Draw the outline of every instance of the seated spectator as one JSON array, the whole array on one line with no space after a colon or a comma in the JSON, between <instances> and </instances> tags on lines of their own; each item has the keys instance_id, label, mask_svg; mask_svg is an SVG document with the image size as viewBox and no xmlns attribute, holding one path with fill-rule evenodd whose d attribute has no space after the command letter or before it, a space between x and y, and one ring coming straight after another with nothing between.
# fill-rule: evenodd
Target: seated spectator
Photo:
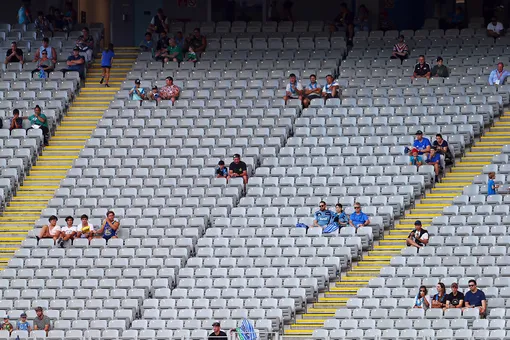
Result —
<instances>
[{"instance_id":1,"label":"seated spectator","mask_svg":"<svg viewBox=\"0 0 510 340\"><path fill-rule=\"evenodd\" d=\"M358 10L357 15L354 20L354 28L355 32L364 31L370 31L370 13L366 6L362 4L362 5L359 6Z\"/></svg>"},{"instance_id":2,"label":"seated spectator","mask_svg":"<svg viewBox=\"0 0 510 340\"><path fill-rule=\"evenodd\" d=\"M416 133L416 138L413 144L413 148L417 149L419 153L419 155L426 154L430 152L431 146L430 140L427 138L423 137L423 132L419 129Z\"/></svg>"},{"instance_id":3,"label":"seated spectator","mask_svg":"<svg viewBox=\"0 0 510 340\"><path fill-rule=\"evenodd\" d=\"M67 241L71 241L75 238L77 230L77 228L73 225L74 221L74 217L69 216L65 218L66 225L61 228L60 237L58 244L63 249Z\"/></svg>"},{"instance_id":4,"label":"seated spectator","mask_svg":"<svg viewBox=\"0 0 510 340\"><path fill-rule=\"evenodd\" d=\"M180 48L184 50L186 46L186 40L183 36L183 33L180 31L178 31L175 36L174 38L176 42L176 43Z\"/></svg>"},{"instance_id":5,"label":"seated spectator","mask_svg":"<svg viewBox=\"0 0 510 340\"><path fill-rule=\"evenodd\" d=\"M8 315L4 315L6 316L3 316L3 322L1 325L0 330L8 331L10 335L14 329L14 328L11 322L10 324L9 316Z\"/></svg>"},{"instance_id":6,"label":"seated spectator","mask_svg":"<svg viewBox=\"0 0 510 340\"><path fill-rule=\"evenodd\" d=\"M115 219L115 213L112 211L108 211L106 214L106 218L103 222L100 229L94 234L100 235L97 237L105 239L107 241L113 238L118 238L118 230L120 226L120 225L119 221Z\"/></svg>"},{"instance_id":7,"label":"seated spectator","mask_svg":"<svg viewBox=\"0 0 510 340\"><path fill-rule=\"evenodd\" d=\"M40 33L44 35L48 33L52 33L53 32L53 28L49 20L45 17L43 12L39 10L38 15L38 16L34 22L36 30L40 32Z\"/></svg>"},{"instance_id":8,"label":"seated spectator","mask_svg":"<svg viewBox=\"0 0 510 340\"><path fill-rule=\"evenodd\" d=\"M141 83L140 79L136 79L135 82L135 86L128 92L129 96L131 96L131 100L136 100L141 101L147 98L146 97L145 89L141 87Z\"/></svg>"},{"instance_id":9,"label":"seated spectator","mask_svg":"<svg viewBox=\"0 0 510 340\"><path fill-rule=\"evenodd\" d=\"M431 76L434 77L447 77L449 76L449 72L447 67L443 64L443 58L441 57L437 57L436 61L437 63L438 64L434 66L431 71Z\"/></svg>"},{"instance_id":10,"label":"seated spectator","mask_svg":"<svg viewBox=\"0 0 510 340\"><path fill-rule=\"evenodd\" d=\"M414 148L411 151L410 161L410 165L414 165L418 167L418 168L423 164L423 160L422 157L419 156L419 152L418 149Z\"/></svg>"},{"instance_id":11,"label":"seated spectator","mask_svg":"<svg viewBox=\"0 0 510 340\"><path fill-rule=\"evenodd\" d=\"M246 162L241 161L241 156L238 154L234 154L233 158L233 162L230 163L229 168L229 172L228 179L232 178L241 177L242 177L245 185L248 181L247 168Z\"/></svg>"},{"instance_id":12,"label":"seated spectator","mask_svg":"<svg viewBox=\"0 0 510 340\"><path fill-rule=\"evenodd\" d=\"M491 71L489 78L489 84L492 85L502 85L505 83L506 79L510 74L508 71L504 70L504 64L500 61L497 65L497 69Z\"/></svg>"},{"instance_id":13,"label":"seated spectator","mask_svg":"<svg viewBox=\"0 0 510 340\"><path fill-rule=\"evenodd\" d=\"M342 3L340 6L340 14L335 18L333 23L330 27L330 31L334 32L345 28L346 32L347 44L352 46L352 41L354 34L354 15L349 10L346 3Z\"/></svg>"},{"instance_id":14,"label":"seated spectator","mask_svg":"<svg viewBox=\"0 0 510 340\"><path fill-rule=\"evenodd\" d=\"M441 134L436 134L436 139L433 143L431 149L435 149L436 151L440 156L440 164L441 168L446 169L446 165L452 165L454 160L454 156L452 154L449 149L448 142L444 140Z\"/></svg>"},{"instance_id":15,"label":"seated spectator","mask_svg":"<svg viewBox=\"0 0 510 340\"><path fill-rule=\"evenodd\" d=\"M201 55L205 50L207 46L207 42L206 37L200 34L200 30L199 28L195 28L192 35L186 40L187 44L188 47L192 47L197 56L200 57Z\"/></svg>"},{"instance_id":16,"label":"seated spectator","mask_svg":"<svg viewBox=\"0 0 510 340\"><path fill-rule=\"evenodd\" d=\"M172 38L173 39L169 39L169 45L167 49L167 55L164 59L165 63L170 61L177 62L181 62L183 59L183 53L181 48L177 46L174 39Z\"/></svg>"},{"instance_id":17,"label":"seated spectator","mask_svg":"<svg viewBox=\"0 0 510 340\"><path fill-rule=\"evenodd\" d=\"M34 114L28 117L23 117L23 119L27 119L30 121L31 125L32 126L28 129L40 129L43 133L44 140L44 144L47 146L49 143L49 127L47 118L45 114L41 113L41 109L39 105L35 105L37 106L34 109Z\"/></svg>"},{"instance_id":18,"label":"seated spectator","mask_svg":"<svg viewBox=\"0 0 510 340\"><path fill-rule=\"evenodd\" d=\"M22 129L23 127L23 120L20 116L20 113L18 109L14 109L13 112L13 116L10 121L10 125L9 130L11 131L15 129Z\"/></svg>"},{"instance_id":19,"label":"seated spectator","mask_svg":"<svg viewBox=\"0 0 510 340\"><path fill-rule=\"evenodd\" d=\"M223 160L221 160L218 162L218 166L215 170L216 178L228 178L229 172L228 168L224 166L226 165L225 164Z\"/></svg>"},{"instance_id":20,"label":"seated spectator","mask_svg":"<svg viewBox=\"0 0 510 340\"><path fill-rule=\"evenodd\" d=\"M33 321L33 325L34 325L33 329L36 330L45 330L47 336L51 326L51 321L49 317L45 315L44 316L43 308L39 306L35 308L36 314L36 316Z\"/></svg>"},{"instance_id":21,"label":"seated spectator","mask_svg":"<svg viewBox=\"0 0 510 340\"><path fill-rule=\"evenodd\" d=\"M401 35L398 38L398 42L393 46L393 50L392 54L390 58L393 59L399 59L402 61L408 58L409 56L409 48L407 44L405 42L404 37L405 36Z\"/></svg>"},{"instance_id":22,"label":"seated spectator","mask_svg":"<svg viewBox=\"0 0 510 340\"><path fill-rule=\"evenodd\" d=\"M310 82L307 86L306 86L304 90L303 107L306 108L310 105L310 102L314 99L321 98L321 95L322 89L321 85L317 82L315 73L309 76Z\"/></svg>"},{"instance_id":23,"label":"seated spectator","mask_svg":"<svg viewBox=\"0 0 510 340\"><path fill-rule=\"evenodd\" d=\"M149 27L150 32L160 34L164 32L166 33L169 31L168 26L168 18L164 13L163 9L159 8L157 11L156 15L152 18L150 22Z\"/></svg>"},{"instance_id":24,"label":"seated spectator","mask_svg":"<svg viewBox=\"0 0 510 340\"><path fill-rule=\"evenodd\" d=\"M368 216L364 213L363 213L361 209L361 205L359 202L355 202L354 205L355 212L352 213L349 218L349 224L357 229L358 228L366 226L370 224L370 220Z\"/></svg>"},{"instance_id":25,"label":"seated spectator","mask_svg":"<svg viewBox=\"0 0 510 340\"><path fill-rule=\"evenodd\" d=\"M465 310L469 308L478 308L480 316L484 317L486 313L487 307L487 302L486 297L483 291L477 289L477 282L471 278L468 282L469 291L464 294Z\"/></svg>"},{"instance_id":26,"label":"seated spectator","mask_svg":"<svg viewBox=\"0 0 510 340\"><path fill-rule=\"evenodd\" d=\"M489 172L488 175L487 194L488 195L495 195L497 194L496 189L500 186L495 184L495 179L496 175L495 172Z\"/></svg>"},{"instance_id":27,"label":"seated spectator","mask_svg":"<svg viewBox=\"0 0 510 340\"><path fill-rule=\"evenodd\" d=\"M23 51L19 48L17 48L17 44L16 42L12 42L11 44L11 48L10 49L6 51L6 57L4 63L6 64L11 63L15 63L19 62L19 63L23 64L24 60L23 55Z\"/></svg>"},{"instance_id":28,"label":"seated spectator","mask_svg":"<svg viewBox=\"0 0 510 340\"><path fill-rule=\"evenodd\" d=\"M415 65L414 72L412 78L413 80L417 78L425 78L429 79L431 74L431 69L429 64L425 62L425 57L424 55L420 55L418 59L419 62Z\"/></svg>"},{"instance_id":29,"label":"seated spectator","mask_svg":"<svg viewBox=\"0 0 510 340\"><path fill-rule=\"evenodd\" d=\"M446 308L463 308L464 300L464 295L463 293L458 291L458 284L454 282L454 283L451 284L451 293L446 295Z\"/></svg>"},{"instance_id":30,"label":"seated spectator","mask_svg":"<svg viewBox=\"0 0 510 340\"><path fill-rule=\"evenodd\" d=\"M81 79L84 79L85 73L84 74L85 68L85 59L84 57L80 55L80 50L78 47L74 47L73 50L73 54L68 57L66 62L68 67L66 69L62 70L64 74L64 76L67 72L71 71L75 71L78 72Z\"/></svg>"},{"instance_id":31,"label":"seated spectator","mask_svg":"<svg viewBox=\"0 0 510 340\"><path fill-rule=\"evenodd\" d=\"M49 77L49 73L53 71L54 69L54 63L48 57L48 52L46 51L42 51L44 52L41 52L42 57L38 59L37 64L38 67L32 71L32 76L37 73L38 78L45 78Z\"/></svg>"},{"instance_id":32,"label":"seated spectator","mask_svg":"<svg viewBox=\"0 0 510 340\"><path fill-rule=\"evenodd\" d=\"M302 100L303 87L300 81L299 83L295 74L292 72L289 76L289 82L286 86L286 94L284 97L285 102L286 104L289 99L299 99L301 102Z\"/></svg>"},{"instance_id":33,"label":"seated spectator","mask_svg":"<svg viewBox=\"0 0 510 340\"><path fill-rule=\"evenodd\" d=\"M497 17L493 16L490 23L488 24L487 29L487 35L490 37L497 38L504 34L504 27L502 23L497 21Z\"/></svg>"},{"instance_id":34,"label":"seated spectator","mask_svg":"<svg viewBox=\"0 0 510 340\"><path fill-rule=\"evenodd\" d=\"M415 224L415 229L410 233L406 241L407 246L413 246L417 248L421 248L428 244L429 238L429 236L428 231L422 228L422 224L420 220L416 220L414 226Z\"/></svg>"},{"instance_id":35,"label":"seated spectator","mask_svg":"<svg viewBox=\"0 0 510 340\"><path fill-rule=\"evenodd\" d=\"M446 306L446 289L444 283L440 282L436 285L437 292L436 294L432 296L432 308L445 308Z\"/></svg>"},{"instance_id":36,"label":"seated spectator","mask_svg":"<svg viewBox=\"0 0 510 340\"><path fill-rule=\"evenodd\" d=\"M339 230L340 229L348 225L349 219L348 217L343 210L343 208L342 204L338 203L334 206L336 211L333 218L333 222L337 224Z\"/></svg>"},{"instance_id":37,"label":"seated spectator","mask_svg":"<svg viewBox=\"0 0 510 340\"><path fill-rule=\"evenodd\" d=\"M71 29L78 21L77 11L73 8L73 4L72 1L66 1L65 6L65 10L63 15L63 19L68 29Z\"/></svg>"},{"instance_id":38,"label":"seated spectator","mask_svg":"<svg viewBox=\"0 0 510 340\"><path fill-rule=\"evenodd\" d=\"M212 326L213 326L213 332L209 334L208 339L209 340L220 339L227 340L228 338L227 334L223 331L221 329L220 322L214 322Z\"/></svg>"},{"instance_id":39,"label":"seated spectator","mask_svg":"<svg viewBox=\"0 0 510 340\"><path fill-rule=\"evenodd\" d=\"M332 75L327 75L326 78L326 83L322 88L322 97L323 97L325 101L330 98L338 98L340 95L340 87L338 83L333 77Z\"/></svg>"},{"instance_id":40,"label":"seated spectator","mask_svg":"<svg viewBox=\"0 0 510 340\"><path fill-rule=\"evenodd\" d=\"M146 32L144 38L139 45L140 49L140 51L145 52L152 52L154 48L154 43L152 39L152 35L150 32Z\"/></svg>"},{"instance_id":41,"label":"seated spectator","mask_svg":"<svg viewBox=\"0 0 510 340\"><path fill-rule=\"evenodd\" d=\"M180 89L177 85L173 84L173 78L169 75L166 79L166 85L160 89L160 95L162 100L171 100L173 105L175 102L178 98L180 93Z\"/></svg>"},{"instance_id":42,"label":"seated spectator","mask_svg":"<svg viewBox=\"0 0 510 340\"><path fill-rule=\"evenodd\" d=\"M197 62L198 60L198 58L196 54L193 49L194 48L190 46L186 55L186 61L191 62Z\"/></svg>"},{"instance_id":43,"label":"seated spectator","mask_svg":"<svg viewBox=\"0 0 510 340\"><path fill-rule=\"evenodd\" d=\"M16 329L22 331L27 331L29 335L30 331L31 333L32 328L27 320L27 314L23 312L20 316L20 320L17 321L16 325Z\"/></svg>"},{"instance_id":44,"label":"seated spectator","mask_svg":"<svg viewBox=\"0 0 510 340\"><path fill-rule=\"evenodd\" d=\"M51 60L54 65L57 61L57 53L55 49L49 45L49 39L45 36L42 40L42 45L38 48L34 54L34 58L33 61L36 62L41 58L43 57L43 52L47 52L47 58Z\"/></svg>"},{"instance_id":45,"label":"seated spectator","mask_svg":"<svg viewBox=\"0 0 510 340\"><path fill-rule=\"evenodd\" d=\"M24 1L19 9L17 14L18 24L29 24L33 21L32 20L30 12L30 3Z\"/></svg>"},{"instance_id":46,"label":"seated spectator","mask_svg":"<svg viewBox=\"0 0 510 340\"><path fill-rule=\"evenodd\" d=\"M314 213L314 219L312 227L320 227L324 229L326 227L331 223L333 222L334 216L333 212L332 212L328 209L326 204L324 200L319 203L319 210Z\"/></svg>"},{"instance_id":47,"label":"seated spectator","mask_svg":"<svg viewBox=\"0 0 510 340\"><path fill-rule=\"evenodd\" d=\"M156 44L156 48L158 51L167 49L169 44L169 39L166 33L167 32L162 32L159 34L159 38Z\"/></svg>"},{"instance_id":48,"label":"seated spectator","mask_svg":"<svg viewBox=\"0 0 510 340\"><path fill-rule=\"evenodd\" d=\"M63 32L69 31L69 28L68 23L64 18L62 13L59 9L55 9L54 14L55 19L54 20L54 26L53 24L54 31L60 31L58 32L65 31Z\"/></svg>"},{"instance_id":49,"label":"seated spectator","mask_svg":"<svg viewBox=\"0 0 510 340\"><path fill-rule=\"evenodd\" d=\"M52 215L49 219L49 223L48 225L44 225L41 230L39 236L36 236L37 241L41 240L39 239L52 238L55 242L59 239L61 231L61 227L56 224L58 219L56 216Z\"/></svg>"},{"instance_id":50,"label":"seated spectator","mask_svg":"<svg viewBox=\"0 0 510 340\"><path fill-rule=\"evenodd\" d=\"M426 309L430 308L431 303L430 296L428 296L428 291L426 287L424 286L420 286L419 291L415 299L415 303L413 308L417 308Z\"/></svg>"},{"instance_id":51,"label":"seated spectator","mask_svg":"<svg viewBox=\"0 0 510 340\"><path fill-rule=\"evenodd\" d=\"M464 15L463 10L461 6L457 6L455 10L450 16L447 20L448 24L448 28L452 29L457 28L455 29L460 29L464 28Z\"/></svg>"},{"instance_id":52,"label":"seated spectator","mask_svg":"<svg viewBox=\"0 0 510 340\"><path fill-rule=\"evenodd\" d=\"M77 238L86 238L90 241L94 237L95 231L93 225L88 221L88 217L85 213L79 218L81 219L81 223L77 228Z\"/></svg>"},{"instance_id":53,"label":"seated spectator","mask_svg":"<svg viewBox=\"0 0 510 340\"><path fill-rule=\"evenodd\" d=\"M440 163L441 159L440 154L436 153L436 149L431 149L429 155L428 153L425 160L425 164L434 166L435 178L435 183L439 182L439 177L441 168Z\"/></svg>"},{"instance_id":54,"label":"seated spectator","mask_svg":"<svg viewBox=\"0 0 510 340\"><path fill-rule=\"evenodd\" d=\"M154 101L158 102L159 103L161 99L159 91L157 86L155 84L152 88L152 89L148 94L148 99Z\"/></svg>"},{"instance_id":55,"label":"seated spectator","mask_svg":"<svg viewBox=\"0 0 510 340\"><path fill-rule=\"evenodd\" d=\"M77 39L76 44L80 51L85 57L86 62L91 62L93 58L94 40L87 27L82 28L82 35Z\"/></svg>"}]
</instances>

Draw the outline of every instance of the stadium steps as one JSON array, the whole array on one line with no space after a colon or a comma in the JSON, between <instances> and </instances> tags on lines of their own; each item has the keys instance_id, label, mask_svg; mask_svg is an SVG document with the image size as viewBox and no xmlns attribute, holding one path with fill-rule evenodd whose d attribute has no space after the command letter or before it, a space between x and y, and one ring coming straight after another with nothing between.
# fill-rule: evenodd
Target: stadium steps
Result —
<instances>
[{"instance_id":1,"label":"stadium steps","mask_svg":"<svg viewBox=\"0 0 510 340\"><path fill-rule=\"evenodd\" d=\"M298 316L295 322L284 330L284 339L309 339L314 330L322 327L326 319L334 318L336 309L345 308L348 299L356 297L358 289L367 286L369 280L378 276L381 268L389 265L392 257L400 255L401 250L406 247L405 240L412 229L416 220L421 220L425 228L431 224L433 218L442 215L443 208L451 205L454 197L461 195L465 186L472 184L474 177L482 173L483 165L491 164L493 156L499 154L503 145L510 144L510 112L505 112L493 127L489 128L480 139L445 176L441 183L437 183L428 194L417 203L405 217L396 222L395 227L381 240L374 247L370 252L349 271L328 291L307 309L305 313ZM492 132L497 131L497 136Z\"/></svg>"},{"instance_id":2,"label":"stadium steps","mask_svg":"<svg viewBox=\"0 0 510 340\"><path fill-rule=\"evenodd\" d=\"M120 48L120 55L114 59L114 65L111 71L111 79L109 88L99 84L101 77L100 54L88 70L85 85L76 97L48 145L43 150L41 154L0 218L0 270L4 268L11 257L33 227L36 220L40 218L41 213L60 185L60 181L65 178L67 171L73 166L73 161L77 159L87 140L95 128L97 123L120 88L120 84L130 70L138 54L137 48Z\"/></svg>"}]
</instances>

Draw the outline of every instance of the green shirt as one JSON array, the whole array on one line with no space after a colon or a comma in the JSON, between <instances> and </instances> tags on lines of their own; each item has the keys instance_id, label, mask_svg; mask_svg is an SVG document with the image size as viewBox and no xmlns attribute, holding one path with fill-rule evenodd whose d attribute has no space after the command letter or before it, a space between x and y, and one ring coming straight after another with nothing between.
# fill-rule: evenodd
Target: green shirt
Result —
<instances>
[{"instance_id":1,"label":"green shirt","mask_svg":"<svg viewBox=\"0 0 510 340\"><path fill-rule=\"evenodd\" d=\"M11 332L13 330L13 326L12 324L8 322L9 323L2 323L1 330L5 330Z\"/></svg>"},{"instance_id":2,"label":"green shirt","mask_svg":"<svg viewBox=\"0 0 510 340\"><path fill-rule=\"evenodd\" d=\"M31 115L29 118L29 122L30 121L32 125L39 125L44 127L48 127L48 122L47 117L43 114L42 113L38 116L45 119L44 123L39 120L35 115Z\"/></svg>"},{"instance_id":3,"label":"green shirt","mask_svg":"<svg viewBox=\"0 0 510 340\"><path fill-rule=\"evenodd\" d=\"M171 55L175 53L177 53L176 57L179 62L183 60L183 56L182 49L178 46L177 45L173 47L171 46L170 46L167 48L168 54Z\"/></svg>"},{"instance_id":4,"label":"green shirt","mask_svg":"<svg viewBox=\"0 0 510 340\"><path fill-rule=\"evenodd\" d=\"M449 76L448 68L444 65L438 66L439 65L435 65L432 69L431 74L432 76L447 77Z\"/></svg>"}]
</instances>

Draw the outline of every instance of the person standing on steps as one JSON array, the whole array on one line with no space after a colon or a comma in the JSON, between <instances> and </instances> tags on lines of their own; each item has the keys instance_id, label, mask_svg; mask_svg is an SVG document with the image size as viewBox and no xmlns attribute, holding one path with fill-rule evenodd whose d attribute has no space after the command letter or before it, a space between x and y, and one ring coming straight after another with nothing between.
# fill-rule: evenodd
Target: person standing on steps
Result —
<instances>
[{"instance_id":1,"label":"person standing on steps","mask_svg":"<svg viewBox=\"0 0 510 340\"><path fill-rule=\"evenodd\" d=\"M110 43L107 49L102 52L102 58L101 62L102 72L102 77L100 81L100 85L101 84L105 83L105 87L109 87L109 84L108 84L110 76L110 72L115 54L113 49L114 47L112 43Z\"/></svg>"}]
</instances>

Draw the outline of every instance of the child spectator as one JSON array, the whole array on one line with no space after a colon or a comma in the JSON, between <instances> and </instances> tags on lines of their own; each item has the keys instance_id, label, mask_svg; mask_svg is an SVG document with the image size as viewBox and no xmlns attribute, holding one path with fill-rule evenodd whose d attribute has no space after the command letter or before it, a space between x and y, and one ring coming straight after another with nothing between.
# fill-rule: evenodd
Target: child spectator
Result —
<instances>
[{"instance_id":1,"label":"child spectator","mask_svg":"<svg viewBox=\"0 0 510 340\"><path fill-rule=\"evenodd\" d=\"M185 61L194 62L198 61L197 56L193 49L194 48L190 46L188 50L187 56Z\"/></svg>"},{"instance_id":2,"label":"child spectator","mask_svg":"<svg viewBox=\"0 0 510 340\"><path fill-rule=\"evenodd\" d=\"M110 70L112 65L113 59L115 55L113 48L114 47L112 43L110 43L107 49L102 52L102 59L101 63L102 71L102 77L99 84L103 84L104 81L105 83L105 87L109 87Z\"/></svg>"},{"instance_id":3,"label":"child spectator","mask_svg":"<svg viewBox=\"0 0 510 340\"><path fill-rule=\"evenodd\" d=\"M158 88L155 84L152 88L151 92L149 92L148 96L149 100L151 100L155 101L159 103L159 102L161 99Z\"/></svg>"},{"instance_id":4,"label":"child spectator","mask_svg":"<svg viewBox=\"0 0 510 340\"><path fill-rule=\"evenodd\" d=\"M415 165L418 167L422 165L423 164L423 160L422 159L419 155L419 151L417 148L413 148L411 152L412 155L410 157L410 165Z\"/></svg>"},{"instance_id":5,"label":"child spectator","mask_svg":"<svg viewBox=\"0 0 510 340\"><path fill-rule=\"evenodd\" d=\"M3 318L3 322L0 329L3 330L8 331L10 335L11 334L14 328L12 324L11 324L9 320L9 316L7 315L6 314Z\"/></svg>"},{"instance_id":6,"label":"child spectator","mask_svg":"<svg viewBox=\"0 0 510 340\"><path fill-rule=\"evenodd\" d=\"M496 175L495 176L495 172L490 172L488 175L489 180L488 181L487 194L490 195L494 195L496 194L496 190L499 186L500 185L496 185L494 180Z\"/></svg>"},{"instance_id":7,"label":"child spectator","mask_svg":"<svg viewBox=\"0 0 510 340\"><path fill-rule=\"evenodd\" d=\"M26 313L22 313L20 316L20 320L18 320L16 326L17 330L26 331L29 333L31 332L31 327L28 321L27 320L27 315Z\"/></svg>"},{"instance_id":8,"label":"child spectator","mask_svg":"<svg viewBox=\"0 0 510 340\"><path fill-rule=\"evenodd\" d=\"M13 112L13 117L11 118L10 127L10 131L14 130L15 129L22 129L23 120L20 116L20 113L18 109L14 109Z\"/></svg>"},{"instance_id":9,"label":"child spectator","mask_svg":"<svg viewBox=\"0 0 510 340\"><path fill-rule=\"evenodd\" d=\"M223 160L220 160L218 163L218 167L217 167L215 172L216 174L216 178L227 178L228 176L228 169L229 168L225 167L225 164Z\"/></svg>"},{"instance_id":10,"label":"child spectator","mask_svg":"<svg viewBox=\"0 0 510 340\"><path fill-rule=\"evenodd\" d=\"M143 52L152 52L154 47L154 43L152 39L152 34L149 32L148 31L145 35L145 39L139 44L140 50Z\"/></svg>"}]
</instances>

